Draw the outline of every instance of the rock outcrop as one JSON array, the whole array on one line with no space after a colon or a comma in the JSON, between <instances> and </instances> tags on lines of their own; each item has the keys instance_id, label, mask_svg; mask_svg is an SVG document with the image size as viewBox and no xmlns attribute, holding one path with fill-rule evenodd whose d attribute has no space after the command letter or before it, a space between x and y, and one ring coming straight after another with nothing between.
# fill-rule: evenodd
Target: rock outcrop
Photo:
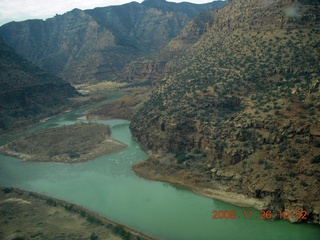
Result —
<instances>
[{"instance_id":1,"label":"rock outcrop","mask_svg":"<svg viewBox=\"0 0 320 240\"><path fill-rule=\"evenodd\" d=\"M44 69L63 78L68 82L77 83L103 81L113 79L118 79L118 75L123 68L133 60L161 49L173 38L177 36L185 25L194 17L201 12L210 10L224 5L223 0L206 4L173 3L160 0L149 0L141 3L133 2L118 6L114 6L84 10L75 9L65 14L56 16L46 20L31 20L20 22L11 22L0 27L0 35L4 40L20 54Z\"/></svg>"},{"instance_id":2,"label":"rock outcrop","mask_svg":"<svg viewBox=\"0 0 320 240\"><path fill-rule=\"evenodd\" d=\"M199 40L204 33L205 33L212 22L214 16L209 12L201 13L191 20L182 30L179 35L171 40L164 48L149 56L140 58L132 62L125 67L121 73L119 77L120 81L137 83L142 81L146 81L154 85L157 81L161 79L163 72L167 69L169 62L174 62L174 60L179 58L189 48Z\"/></svg>"},{"instance_id":3,"label":"rock outcrop","mask_svg":"<svg viewBox=\"0 0 320 240\"><path fill-rule=\"evenodd\" d=\"M320 49L317 40L320 36L320 6L318 1L291 1L235 0L224 8L212 11L212 20L205 23L205 31L201 37L176 58L167 62L163 74L155 81L154 90L149 100L133 119L130 127L135 138L147 149L151 150L151 157L155 154L161 155L164 160L152 157L135 171L147 178L175 178L182 182L192 182L197 186L212 188L218 184L224 185L231 191L243 193L248 196L268 200L270 210L307 210L309 222L319 223L318 209L320 189L320 153L319 120L320 111L319 64ZM202 156L194 152L203 152Z\"/></svg>"}]
</instances>

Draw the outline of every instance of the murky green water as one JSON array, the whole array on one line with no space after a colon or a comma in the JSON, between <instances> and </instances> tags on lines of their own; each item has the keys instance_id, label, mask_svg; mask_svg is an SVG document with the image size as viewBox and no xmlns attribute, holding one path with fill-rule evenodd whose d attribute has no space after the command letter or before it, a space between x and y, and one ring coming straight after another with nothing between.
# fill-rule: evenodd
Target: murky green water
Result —
<instances>
[{"instance_id":1,"label":"murky green water","mask_svg":"<svg viewBox=\"0 0 320 240\"><path fill-rule=\"evenodd\" d=\"M17 159L0 155L0 186L12 186L34 191L72 202L102 214L110 219L129 226L159 239L204 240L210 239L222 240L263 239L268 240L272 239L297 240L306 239L313 240L320 239L320 228L312 225L296 225L283 221L271 222L258 219L260 212L253 210L253 219L243 219L242 210L249 212L250 208L243 208L237 207L197 195L185 189L161 182L146 181L135 176L131 169L132 164L146 158L146 154L142 152L137 143L132 139L128 126L130 122L123 120L113 120L109 121L96 121L111 125L113 137L123 142L129 146L125 151L101 157L93 161L77 164L49 163L40 163L22 162ZM77 116L79 112L73 112L48 122L31 130L44 128L52 125L74 124L73 118ZM223 219L219 220L212 220L212 212L214 210L235 210L240 217L233 220Z\"/></svg>"}]
</instances>

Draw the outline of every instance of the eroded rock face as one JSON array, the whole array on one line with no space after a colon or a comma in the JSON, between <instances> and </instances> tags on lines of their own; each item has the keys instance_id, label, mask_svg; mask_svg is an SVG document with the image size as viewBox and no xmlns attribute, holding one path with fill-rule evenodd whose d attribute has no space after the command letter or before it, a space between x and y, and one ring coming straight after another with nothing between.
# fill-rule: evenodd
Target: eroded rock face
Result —
<instances>
[{"instance_id":1,"label":"eroded rock face","mask_svg":"<svg viewBox=\"0 0 320 240\"><path fill-rule=\"evenodd\" d=\"M166 64L166 72L156 86L150 99L134 118L130 126L134 137L146 148L158 153L175 153L177 161L171 161L171 168L157 165L159 174L178 176L192 172L191 180L196 177L198 184L213 185L218 181L233 190L242 192L252 197L265 198L270 202L270 209L277 210L304 208L308 209L310 221L318 221L316 205L320 195L320 165L317 160L320 153L319 123L320 105L318 66L315 61L319 55L319 50L317 43L309 39L318 39L320 32L319 26L320 13L319 2L311 1L276 1L266 6L264 0L234 1L224 8L213 12L213 20L201 38L181 56ZM205 152L205 157L199 158L193 155L195 149ZM287 13L287 9L299 9L299 14L293 16ZM297 205L292 205L287 198L294 198ZM153 160L148 167L152 169Z\"/></svg>"},{"instance_id":2,"label":"eroded rock face","mask_svg":"<svg viewBox=\"0 0 320 240\"><path fill-rule=\"evenodd\" d=\"M119 77L120 80L126 82L134 83L135 82L147 82L152 83L149 85L152 85L161 75L165 68L166 62L159 60L161 61L143 59L139 59L135 61L134 61L126 66L121 73Z\"/></svg>"},{"instance_id":3,"label":"eroded rock face","mask_svg":"<svg viewBox=\"0 0 320 240\"><path fill-rule=\"evenodd\" d=\"M179 35L171 40L164 48L157 52L149 56L140 58L132 62L125 67L121 73L119 77L120 81L135 82L148 81L155 85L159 81L161 81L163 74L174 60L174 59L178 59L180 55L181 55L200 39L203 34L208 30L209 26L213 19L213 15L209 12L203 12L191 20L182 30Z\"/></svg>"},{"instance_id":4,"label":"eroded rock face","mask_svg":"<svg viewBox=\"0 0 320 240\"><path fill-rule=\"evenodd\" d=\"M31 20L20 22L11 22L0 27L0 36L21 55L50 72L58 75L69 82L76 83L103 81L117 77L116 80L128 79L127 76L118 76L123 68L133 60L161 49L173 38L177 36L184 26L195 16L201 12L224 6L225 2L214 2L206 4L187 4L183 3L177 4L164 1L147 1L140 4L136 2L115 6L82 11L84 10L75 9L65 14L56 16L45 21L39 20Z\"/></svg>"}]
</instances>

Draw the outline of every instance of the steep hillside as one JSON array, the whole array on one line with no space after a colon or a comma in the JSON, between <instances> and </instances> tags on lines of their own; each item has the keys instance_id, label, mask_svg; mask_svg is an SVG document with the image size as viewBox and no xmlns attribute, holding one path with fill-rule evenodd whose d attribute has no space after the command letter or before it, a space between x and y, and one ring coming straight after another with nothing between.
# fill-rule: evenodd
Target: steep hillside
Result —
<instances>
[{"instance_id":1,"label":"steep hillside","mask_svg":"<svg viewBox=\"0 0 320 240\"><path fill-rule=\"evenodd\" d=\"M69 98L77 95L76 90L68 83L40 69L15 53L14 50L4 43L4 41L0 38L0 117L0 133L33 123L33 122L59 112L67 107Z\"/></svg>"},{"instance_id":2,"label":"steep hillside","mask_svg":"<svg viewBox=\"0 0 320 240\"><path fill-rule=\"evenodd\" d=\"M140 82L152 83L160 78L169 61L173 62L177 59L189 48L200 39L200 38L206 31L213 19L213 16L211 12L205 12L198 15L187 24L177 37L172 39L166 46L153 54L143 57L133 61L124 68L119 78L120 81L129 82L133 83L136 82Z\"/></svg>"},{"instance_id":3,"label":"steep hillside","mask_svg":"<svg viewBox=\"0 0 320 240\"><path fill-rule=\"evenodd\" d=\"M319 224L320 204L320 70L320 12L319 1L298 1L284 0L274 1L252 0L235 0L223 8L212 12L213 19L200 39L176 58L166 63L164 70L150 99L132 121L131 129L135 138L154 153L149 160L139 164L134 169L138 174L147 178L182 182L190 187L214 188L244 194L248 196L266 200L269 204L267 209L276 210L289 210L292 214L297 210L307 209L309 220ZM293 216L290 221L298 221ZM184 43L179 47L184 48Z\"/></svg>"},{"instance_id":4,"label":"steep hillside","mask_svg":"<svg viewBox=\"0 0 320 240\"><path fill-rule=\"evenodd\" d=\"M124 5L99 8L84 11L77 9L62 15L58 15L45 21L41 20L31 20L20 22L11 22L0 27L0 35L4 40L20 54L41 67L55 74L72 83L93 82L115 78L125 65L137 58L163 48L172 38L176 37L184 26L195 16L203 11L208 11L223 6L225 2L214 2L200 5L187 3L171 3L164 0L147 0L140 4L136 2L129 3Z\"/></svg>"}]
</instances>

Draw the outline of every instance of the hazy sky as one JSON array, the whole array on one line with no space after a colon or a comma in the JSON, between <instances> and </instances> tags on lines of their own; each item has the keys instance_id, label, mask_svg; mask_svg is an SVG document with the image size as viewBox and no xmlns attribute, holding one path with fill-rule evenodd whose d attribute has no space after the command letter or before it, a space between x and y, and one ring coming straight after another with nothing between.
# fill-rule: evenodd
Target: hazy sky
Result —
<instances>
[{"instance_id":1,"label":"hazy sky","mask_svg":"<svg viewBox=\"0 0 320 240\"><path fill-rule=\"evenodd\" d=\"M134 1L132 0L0 0L0 25L12 21L20 21L28 19L44 19L52 17L56 14L62 14L75 8L84 9L91 9L97 7L101 7L113 5L120 5L126 3ZM213 1L211 0L185 0L186 2L199 3L205 3ZM184 1L178 0L166 0L172 2L182 2ZM136 2L141 2L144 0L138 0Z\"/></svg>"}]
</instances>

